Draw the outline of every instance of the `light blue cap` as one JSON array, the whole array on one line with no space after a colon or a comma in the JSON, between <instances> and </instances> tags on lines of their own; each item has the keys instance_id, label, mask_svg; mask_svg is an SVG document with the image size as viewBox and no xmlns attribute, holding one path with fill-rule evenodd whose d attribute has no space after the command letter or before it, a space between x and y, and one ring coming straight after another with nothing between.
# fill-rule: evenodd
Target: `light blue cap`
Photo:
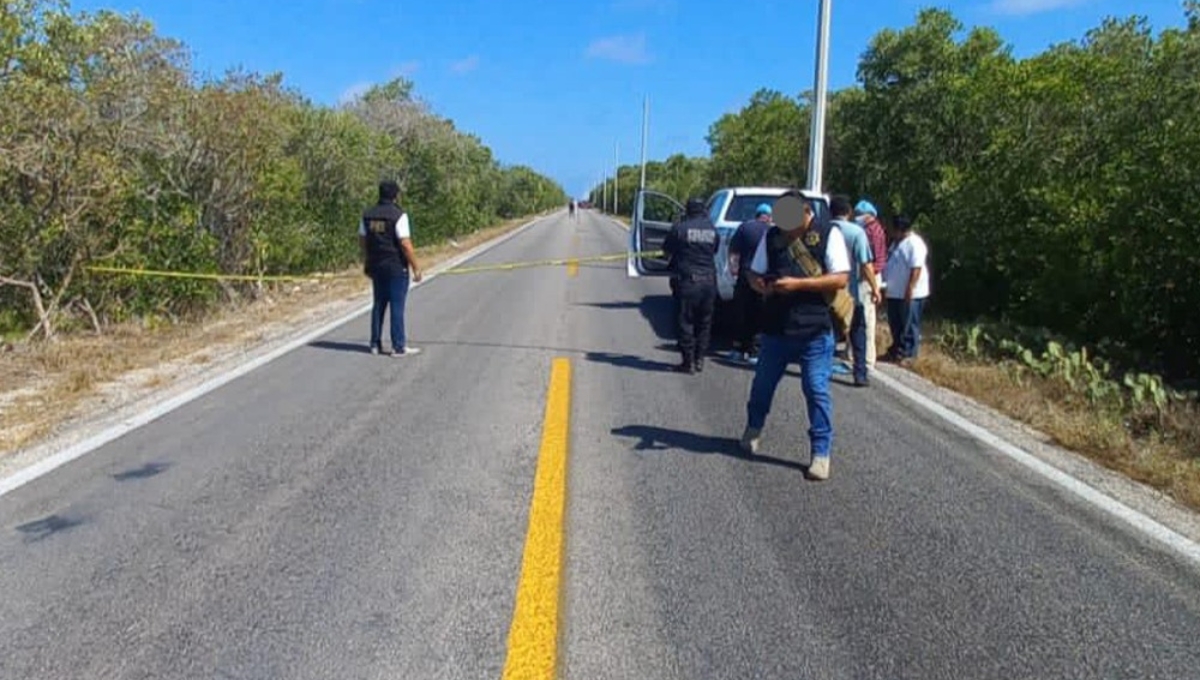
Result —
<instances>
[{"instance_id":1,"label":"light blue cap","mask_svg":"<svg viewBox=\"0 0 1200 680\"><path fill-rule=\"evenodd\" d=\"M771 205L767 203L762 203L757 206L756 211L756 215L771 215L773 211Z\"/></svg>"},{"instance_id":2,"label":"light blue cap","mask_svg":"<svg viewBox=\"0 0 1200 680\"><path fill-rule=\"evenodd\" d=\"M858 214L869 214L874 216L878 216L877 210L871 202L862 199L856 206L854 211Z\"/></svg>"}]
</instances>

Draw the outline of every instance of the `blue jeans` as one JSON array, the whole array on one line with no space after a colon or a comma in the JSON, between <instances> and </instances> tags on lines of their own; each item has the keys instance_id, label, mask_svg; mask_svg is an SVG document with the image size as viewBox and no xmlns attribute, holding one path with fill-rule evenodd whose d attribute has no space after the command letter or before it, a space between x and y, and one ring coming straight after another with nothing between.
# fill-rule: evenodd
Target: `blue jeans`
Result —
<instances>
[{"instance_id":1,"label":"blue jeans","mask_svg":"<svg viewBox=\"0 0 1200 680\"><path fill-rule=\"evenodd\" d=\"M390 334L393 350L398 352L403 351L406 346L404 315L407 294L409 289L409 275L405 273L400 275L379 274L372 277L373 289L373 307L371 317L371 327L370 346L382 348L382 328L384 316L390 306L391 310L390 327Z\"/></svg>"},{"instance_id":2,"label":"blue jeans","mask_svg":"<svg viewBox=\"0 0 1200 680\"><path fill-rule=\"evenodd\" d=\"M903 299L889 298L887 302L887 310L889 325L893 338L890 351L899 357L914 359L918 356L921 339L921 321L926 298L917 299L907 302Z\"/></svg>"},{"instance_id":3,"label":"blue jeans","mask_svg":"<svg viewBox=\"0 0 1200 680\"><path fill-rule=\"evenodd\" d=\"M865 309L863 304L856 301L849 333L849 338L852 349L854 364L854 376L856 380L867 381L867 335Z\"/></svg>"},{"instance_id":4,"label":"blue jeans","mask_svg":"<svg viewBox=\"0 0 1200 680\"><path fill-rule=\"evenodd\" d=\"M749 427L761 430L770 411L775 391L789 364L796 363L802 368L801 385L806 403L810 427L808 431L812 456L827 456L831 454L833 434L833 410L830 388L835 341L832 333L827 333L809 340L800 340L772 335L763 335L759 357L747 407Z\"/></svg>"}]
</instances>

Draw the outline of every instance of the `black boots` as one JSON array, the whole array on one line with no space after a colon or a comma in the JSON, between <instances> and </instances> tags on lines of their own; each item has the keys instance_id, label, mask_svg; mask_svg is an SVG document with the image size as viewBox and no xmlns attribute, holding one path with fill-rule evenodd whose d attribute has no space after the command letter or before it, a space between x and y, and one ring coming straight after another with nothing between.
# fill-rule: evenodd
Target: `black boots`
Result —
<instances>
[{"instance_id":1,"label":"black boots","mask_svg":"<svg viewBox=\"0 0 1200 680\"><path fill-rule=\"evenodd\" d=\"M704 367L704 357L699 357L694 359L687 356L684 356L679 364L671 369L676 372L688 374L697 374L702 372Z\"/></svg>"}]
</instances>

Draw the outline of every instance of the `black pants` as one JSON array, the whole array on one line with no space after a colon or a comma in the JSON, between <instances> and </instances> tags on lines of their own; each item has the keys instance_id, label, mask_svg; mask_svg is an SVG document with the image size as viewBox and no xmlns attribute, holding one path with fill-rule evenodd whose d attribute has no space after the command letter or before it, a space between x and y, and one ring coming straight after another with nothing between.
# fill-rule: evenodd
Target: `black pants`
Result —
<instances>
[{"instance_id":1,"label":"black pants","mask_svg":"<svg viewBox=\"0 0 1200 680\"><path fill-rule=\"evenodd\" d=\"M672 286L676 304L680 350L685 363L692 364L702 361L710 346L715 304L717 294L715 279L709 282L673 281Z\"/></svg>"},{"instance_id":2,"label":"black pants","mask_svg":"<svg viewBox=\"0 0 1200 680\"><path fill-rule=\"evenodd\" d=\"M763 302L762 296L754 290L745 279L739 278L734 291L734 311L735 321L734 348L739 351L753 355L757 354L756 337L761 331L761 318Z\"/></svg>"}]
</instances>

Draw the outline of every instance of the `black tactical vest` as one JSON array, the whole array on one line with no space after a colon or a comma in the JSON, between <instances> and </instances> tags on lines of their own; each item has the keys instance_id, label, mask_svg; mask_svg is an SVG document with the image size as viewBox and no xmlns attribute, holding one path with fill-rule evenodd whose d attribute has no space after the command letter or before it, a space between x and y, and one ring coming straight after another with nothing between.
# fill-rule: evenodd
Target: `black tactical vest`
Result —
<instances>
[{"instance_id":1,"label":"black tactical vest","mask_svg":"<svg viewBox=\"0 0 1200 680\"><path fill-rule=\"evenodd\" d=\"M829 306L821 293L801 293L773 294L766 297L763 304L763 329L766 334L804 340L811 339L832 331ZM766 234L768 273L781 277L807 278L805 271L794 262L788 252L789 245L787 235L777 227L772 227ZM816 221L800 239L824 269L826 249L832 226L828 221Z\"/></svg>"},{"instance_id":2,"label":"black tactical vest","mask_svg":"<svg viewBox=\"0 0 1200 680\"><path fill-rule=\"evenodd\" d=\"M405 212L394 202L381 202L364 212L362 220L366 234L367 260L368 271L373 275L378 274L401 275L407 271L407 262L396 233L396 225Z\"/></svg>"},{"instance_id":3,"label":"black tactical vest","mask_svg":"<svg viewBox=\"0 0 1200 680\"><path fill-rule=\"evenodd\" d=\"M715 255L719 245L719 235L707 216L700 215L686 220L673 227L673 238L678 248L671 258L671 270L674 278L684 284L716 285Z\"/></svg>"}]
</instances>

